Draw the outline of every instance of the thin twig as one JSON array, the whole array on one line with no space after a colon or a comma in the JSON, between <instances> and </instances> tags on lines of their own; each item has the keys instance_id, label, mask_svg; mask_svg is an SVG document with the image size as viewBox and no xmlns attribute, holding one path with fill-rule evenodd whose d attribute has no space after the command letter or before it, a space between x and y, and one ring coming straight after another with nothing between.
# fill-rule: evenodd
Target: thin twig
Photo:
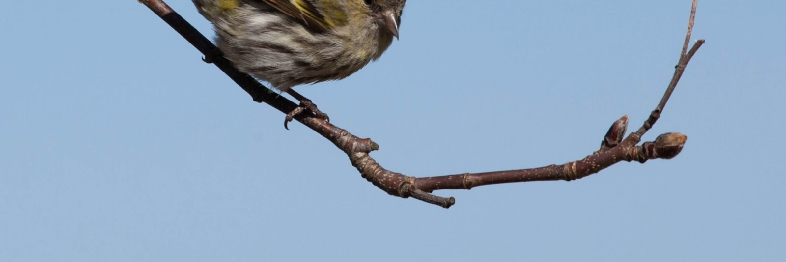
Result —
<instances>
[{"instance_id":1,"label":"thin twig","mask_svg":"<svg viewBox=\"0 0 786 262\"><path fill-rule=\"evenodd\" d=\"M657 106L651 113L649 117L642 126L631 136L636 139L639 139L655 124L660 117L662 112L686 69L689 62L695 53L706 41L702 39L698 40L688 52L688 45L690 41L695 18L695 16L697 5L697 0L693 0L691 10L686 36L682 51L681 51L678 63L675 67L675 71L671 80L665 92ZM637 140L634 142L631 140L634 144L640 142Z\"/></svg>"}]
</instances>

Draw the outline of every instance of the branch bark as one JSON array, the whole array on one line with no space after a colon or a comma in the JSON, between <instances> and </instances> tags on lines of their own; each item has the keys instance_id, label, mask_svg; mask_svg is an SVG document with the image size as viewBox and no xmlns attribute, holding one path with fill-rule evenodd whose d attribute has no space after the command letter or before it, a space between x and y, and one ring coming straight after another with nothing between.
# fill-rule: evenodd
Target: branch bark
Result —
<instances>
[{"instance_id":1,"label":"branch bark","mask_svg":"<svg viewBox=\"0 0 786 262\"><path fill-rule=\"evenodd\" d=\"M360 172L361 176L388 194L404 198L411 197L429 203L447 208L456 203L453 197L440 197L431 193L436 190L453 189L470 189L478 186L508 183L562 180L571 181L591 175L622 161L635 161L643 163L651 159L670 159L679 154L687 140L687 136L672 132L661 134L653 141L645 142L638 146L642 136L656 123L692 57L705 41L698 40L688 49L695 18L697 0L693 0L688 27L682 51L673 76L659 103L639 129L624 137L628 124L627 115L615 121L603 138L599 149L582 159L558 165L552 165L536 168L478 173L469 173L419 178L408 176L385 169L368 154L373 151L380 147L370 139L358 137L317 117L309 112L297 115L294 119L326 138L348 155L351 164ZM211 62L224 72L251 96L253 101L266 103L285 114L293 110L298 105L264 86L252 77L239 71L225 58L214 55L216 48L211 42L161 0L139 0L149 8L207 57L211 58Z\"/></svg>"}]
</instances>

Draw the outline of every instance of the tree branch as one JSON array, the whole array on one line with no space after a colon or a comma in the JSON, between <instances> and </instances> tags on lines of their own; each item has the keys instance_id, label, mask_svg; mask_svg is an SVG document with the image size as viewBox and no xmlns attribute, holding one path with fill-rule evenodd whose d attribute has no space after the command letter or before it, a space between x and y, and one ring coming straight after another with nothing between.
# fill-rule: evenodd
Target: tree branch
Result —
<instances>
[{"instance_id":1,"label":"tree branch","mask_svg":"<svg viewBox=\"0 0 786 262\"><path fill-rule=\"evenodd\" d=\"M624 135L628 126L628 116L624 116L613 123L603 139L600 148L585 158L559 165L551 165L537 168L514 170L417 178L386 170L368 154L372 151L379 150L379 145L367 138L360 138L307 112L296 116L295 120L323 136L347 154L352 165L360 172L361 176L388 194L404 198L410 197L447 208L456 203L453 197L446 198L431 194L434 190L447 189L468 189L479 186L506 183L563 180L569 181L579 179L596 173L621 161L635 161L643 163L651 159L670 159L679 154L688 137L678 133L665 133L658 136L655 141L647 142L637 146L643 136L656 122L677 85L691 58L705 41L699 39L688 51L688 44L690 40L696 12L697 0L693 0L686 39L673 76L660 102L640 128L626 137ZM225 58L215 55L216 46L161 0L139 0L161 18L223 71L251 96L254 101L266 103L285 114L293 110L297 105L261 84L252 77L239 71Z\"/></svg>"}]
</instances>

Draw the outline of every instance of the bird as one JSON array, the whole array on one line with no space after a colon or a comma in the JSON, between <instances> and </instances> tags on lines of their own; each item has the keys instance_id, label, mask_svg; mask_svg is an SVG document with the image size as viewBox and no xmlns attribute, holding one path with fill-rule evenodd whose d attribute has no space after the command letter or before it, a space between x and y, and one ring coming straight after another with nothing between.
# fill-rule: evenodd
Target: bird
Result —
<instances>
[{"instance_id":1,"label":"bird","mask_svg":"<svg viewBox=\"0 0 786 262\"><path fill-rule=\"evenodd\" d=\"M285 127L298 114L307 109L315 113L318 117L328 120L327 115L318 110L315 104L292 89L296 86L346 78L371 62L377 60L399 36L399 29L406 0L192 0L201 15L212 23L216 34L216 43L219 53L241 71L270 84L276 89L291 95L300 101L300 105L286 116Z\"/></svg>"}]
</instances>

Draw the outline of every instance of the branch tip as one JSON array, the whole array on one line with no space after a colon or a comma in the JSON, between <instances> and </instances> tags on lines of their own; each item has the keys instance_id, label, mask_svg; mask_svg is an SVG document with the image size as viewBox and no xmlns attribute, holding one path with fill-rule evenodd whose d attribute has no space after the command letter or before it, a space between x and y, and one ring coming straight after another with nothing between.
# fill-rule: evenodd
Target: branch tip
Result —
<instances>
[{"instance_id":1,"label":"branch tip","mask_svg":"<svg viewBox=\"0 0 786 262\"><path fill-rule=\"evenodd\" d=\"M680 153L684 146L687 140L687 136L683 134L674 132L668 132L670 133L665 133L658 136L655 141L655 153L657 157L664 159L670 159L676 156Z\"/></svg>"},{"instance_id":2,"label":"branch tip","mask_svg":"<svg viewBox=\"0 0 786 262\"><path fill-rule=\"evenodd\" d=\"M404 190L407 195L419 200L432 204L440 206L446 209L450 208L451 206L455 204L455 198L451 197L447 198L434 195L424 191L416 188L410 184L404 185Z\"/></svg>"}]
</instances>

